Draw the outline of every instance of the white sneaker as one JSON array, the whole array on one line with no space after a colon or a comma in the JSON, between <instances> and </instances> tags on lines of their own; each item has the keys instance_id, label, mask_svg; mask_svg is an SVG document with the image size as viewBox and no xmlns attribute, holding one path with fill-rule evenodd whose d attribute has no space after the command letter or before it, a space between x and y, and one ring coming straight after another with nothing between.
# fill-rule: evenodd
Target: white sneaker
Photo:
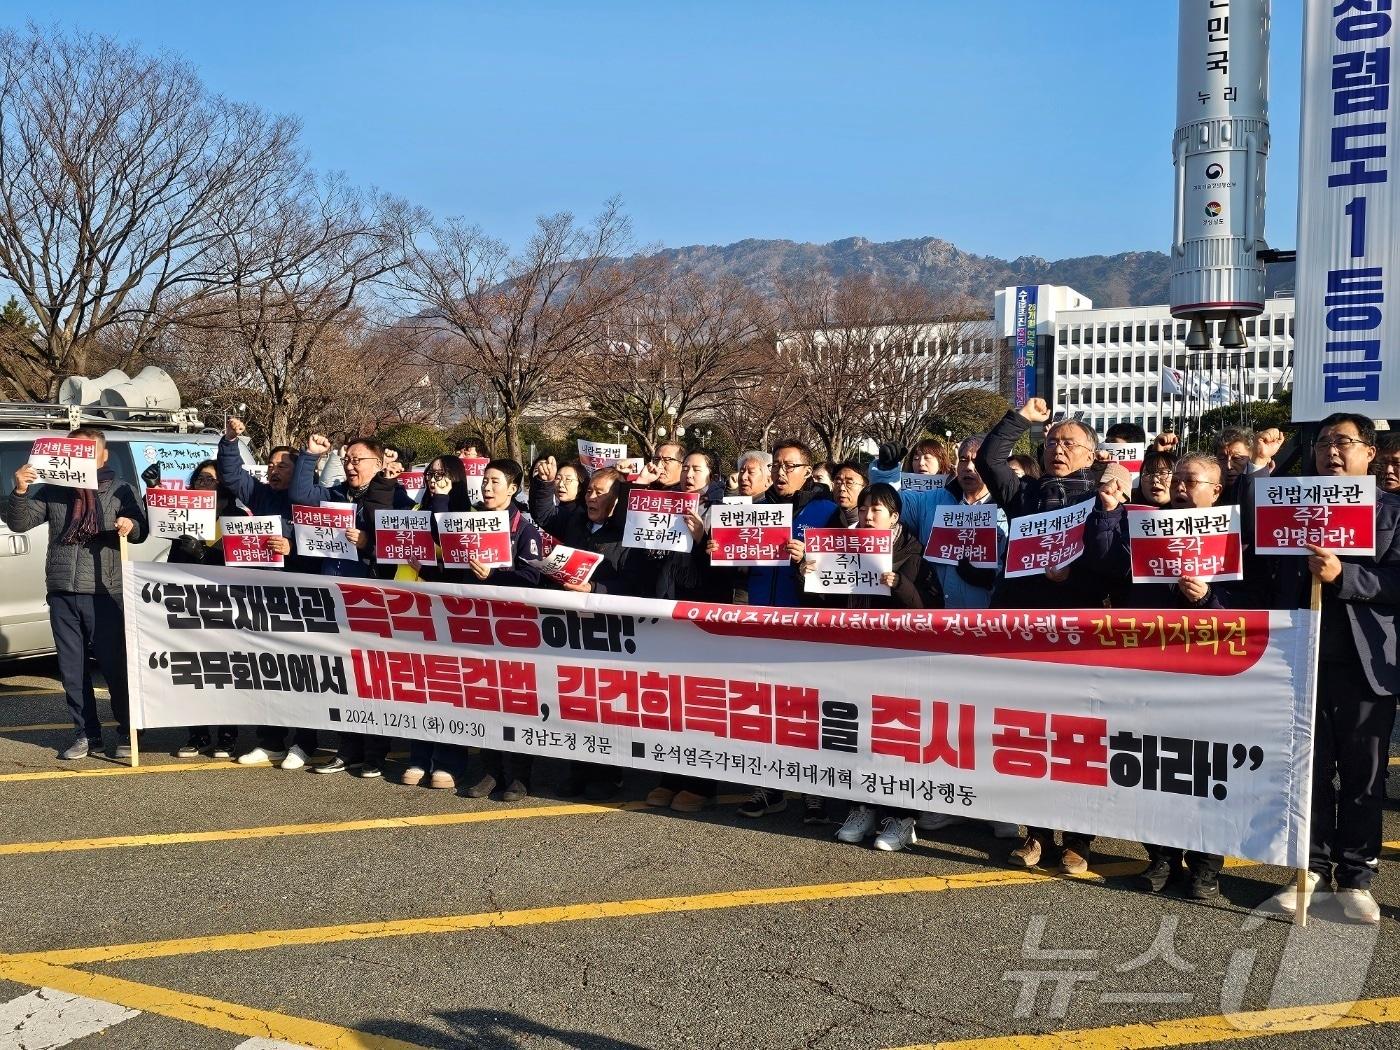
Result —
<instances>
[{"instance_id":1,"label":"white sneaker","mask_svg":"<svg viewBox=\"0 0 1400 1050\"><path fill-rule=\"evenodd\" d=\"M840 841L853 844L861 842L874 830L877 818L874 809L868 806L857 804L852 807L840 829L834 835Z\"/></svg>"},{"instance_id":2,"label":"white sneaker","mask_svg":"<svg viewBox=\"0 0 1400 1050\"><path fill-rule=\"evenodd\" d=\"M895 852L904 850L918 841L915 826L916 820L912 817L899 818L887 817L883 824L883 829L873 842L876 850Z\"/></svg>"},{"instance_id":3,"label":"white sneaker","mask_svg":"<svg viewBox=\"0 0 1400 1050\"><path fill-rule=\"evenodd\" d=\"M1341 907L1344 915L1350 921L1362 924L1378 924L1381 916L1380 907L1369 890L1351 888L1336 890L1335 899Z\"/></svg>"},{"instance_id":4,"label":"white sneaker","mask_svg":"<svg viewBox=\"0 0 1400 1050\"><path fill-rule=\"evenodd\" d=\"M965 818L952 814L932 812L920 812L916 820L916 826L919 830L934 831L963 822Z\"/></svg>"},{"instance_id":5,"label":"white sneaker","mask_svg":"<svg viewBox=\"0 0 1400 1050\"><path fill-rule=\"evenodd\" d=\"M238 757L237 763L241 765L256 765L281 761L285 756L286 752L271 752L261 747L256 747Z\"/></svg>"},{"instance_id":6,"label":"white sneaker","mask_svg":"<svg viewBox=\"0 0 1400 1050\"><path fill-rule=\"evenodd\" d=\"M1268 902L1268 906L1274 910L1290 915L1295 914L1298 906L1296 881L1277 892ZM1309 871L1307 875L1307 896L1310 903L1312 895L1318 892L1318 888L1321 878L1320 874Z\"/></svg>"},{"instance_id":7,"label":"white sneaker","mask_svg":"<svg viewBox=\"0 0 1400 1050\"><path fill-rule=\"evenodd\" d=\"M994 837L998 839L1017 839L1021 838L1020 825L997 821L988 821L987 823Z\"/></svg>"},{"instance_id":8,"label":"white sneaker","mask_svg":"<svg viewBox=\"0 0 1400 1050\"><path fill-rule=\"evenodd\" d=\"M286 753L279 763L281 769L288 770L300 769L307 764L308 756L305 751L294 744Z\"/></svg>"}]
</instances>

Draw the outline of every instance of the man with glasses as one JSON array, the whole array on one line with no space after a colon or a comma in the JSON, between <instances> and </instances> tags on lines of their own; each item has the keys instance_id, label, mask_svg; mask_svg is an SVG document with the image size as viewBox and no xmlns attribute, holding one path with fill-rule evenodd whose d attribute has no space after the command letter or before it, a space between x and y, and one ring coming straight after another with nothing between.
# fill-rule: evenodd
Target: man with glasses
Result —
<instances>
[{"instance_id":1,"label":"man with glasses","mask_svg":"<svg viewBox=\"0 0 1400 1050\"><path fill-rule=\"evenodd\" d=\"M1313 546L1309 557L1260 557L1276 608L1308 607L1311 577L1322 582L1322 620L1313 744L1310 859L1306 893L1329 892L1335 879L1337 905L1351 922L1378 924L1381 910L1369 890L1379 869L1385 780L1400 677L1396 640L1396 615L1400 602L1400 498L1385 491L1377 492L1375 556L1341 556ZM1322 420L1313 452L1315 474L1334 477L1360 477L1369 473L1376 454L1376 432L1372 420L1361 414L1335 413ZM1272 899L1273 906L1287 914L1297 911L1297 887L1289 885Z\"/></svg>"},{"instance_id":2,"label":"man with glasses","mask_svg":"<svg viewBox=\"0 0 1400 1050\"><path fill-rule=\"evenodd\" d=\"M674 490L680 487L682 466L686 455L682 445L674 443L667 443L658 447L648 466L655 477L653 487L669 490Z\"/></svg>"},{"instance_id":3,"label":"man with glasses","mask_svg":"<svg viewBox=\"0 0 1400 1050\"><path fill-rule=\"evenodd\" d=\"M789 563L782 566L751 568L748 573L748 604L764 606L796 607L801 603L801 587L798 569L806 551L802 539L805 528L822 528L838 508L828 489L811 481L813 455L806 444L794 438L777 442L772 451L773 484L755 503L788 504L792 506L792 540L788 545ZM784 792L759 788L738 810L740 815L755 818L786 809ZM827 821L823 799L808 795L804 800L806 809L805 822L816 824ZM741 491L743 479L743 466L741 462Z\"/></svg>"},{"instance_id":4,"label":"man with glasses","mask_svg":"<svg viewBox=\"0 0 1400 1050\"><path fill-rule=\"evenodd\" d=\"M381 572L376 563L374 537L375 511L383 509L410 510L414 506L407 492L384 474L383 446L373 438L355 438L347 443L344 458L346 479L331 488L319 484L315 476L316 462L332 448L328 439L322 434L312 434L307 441L304 454L297 457L290 486L291 503L314 507L326 502L353 503L355 512L354 527L346 529L346 538L358 552L355 559L321 558L321 572L325 575L358 578L391 578L393 567ZM328 763L313 767L314 773L339 773L353 766L356 775L365 778L381 778L390 742L388 737L341 732L337 756Z\"/></svg>"},{"instance_id":5,"label":"man with glasses","mask_svg":"<svg viewBox=\"0 0 1400 1050\"><path fill-rule=\"evenodd\" d=\"M1086 554L1064 570L1040 575L999 579L990 604L1000 608L1053 609L1102 607L1118 589L1126 590L1120 567L1109 573L1100 569L1106 563L1127 568L1127 527L1122 505L1129 494L1130 477L1120 464L1110 464L1098 480L1093 473L1098 442L1094 428L1079 420L1063 420L1050 424L1041 457L1043 470L1041 478L1022 477L1013 472L1008 462L1017 441L1032 425L1050 422L1050 406L1041 398L1030 398L1020 410L1008 412L987 435L975 457L975 468L988 487L992 501L1002 508L1010 520L1099 498L1101 504L1089 517L1085 530ZM1007 858L1016 867L1036 867L1053 845L1054 829L1028 827L1026 839ZM1070 875L1087 871L1091 834L1064 832L1059 867Z\"/></svg>"}]
</instances>

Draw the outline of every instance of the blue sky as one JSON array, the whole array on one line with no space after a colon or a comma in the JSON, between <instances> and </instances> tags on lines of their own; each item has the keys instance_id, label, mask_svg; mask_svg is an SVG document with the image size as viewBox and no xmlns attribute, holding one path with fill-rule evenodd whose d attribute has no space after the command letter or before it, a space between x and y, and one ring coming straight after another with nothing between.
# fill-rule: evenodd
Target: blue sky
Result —
<instances>
[{"instance_id":1,"label":"blue sky","mask_svg":"<svg viewBox=\"0 0 1400 1050\"><path fill-rule=\"evenodd\" d=\"M538 213L569 210L586 216L613 194L622 196L640 242L722 244L752 236L824 241L855 235L884 241L932 234L976 253L1054 257L1164 248L1169 236L1177 4L1171 0L947 0L864 2L548 2L247 0L241 4L124 0L10 0L1 19L14 26L28 19L95 30L188 58L215 92L300 118L314 164L406 197L441 215L464 215L508 242L520 243ZM1301 0L1274 0L1268 238L1276 247L1294 246Z\"/></svg>"}]
</instances>

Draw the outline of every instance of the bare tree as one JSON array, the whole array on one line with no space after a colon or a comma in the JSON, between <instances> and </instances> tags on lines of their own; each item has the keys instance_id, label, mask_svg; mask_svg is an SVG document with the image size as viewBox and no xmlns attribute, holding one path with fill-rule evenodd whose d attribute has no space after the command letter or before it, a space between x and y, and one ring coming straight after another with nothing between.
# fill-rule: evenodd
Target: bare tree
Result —
<instances>
[{"instance_id":1,"label":"bare tree","mask_svg":"<svg viewBox=\"0 0 1400 1050\"><path fill-rule=\"evenodd\" d=\"M630 246L630 226L615 199L589 225L580 225L566 212L538 219L535 235L518 256L476 227L455 218L434 226L428 243L415 243L400 278L403 295L419 312L419 324L434 337L424 341L424 361L492 396L499 410L508 454L519 461L522 453L519 425L524 414L575 395L583 353L604 341L607 321L624 313L648 271L648 264L618 262Z\"/></svg>"},{"instance_id":2,"label":"bare tree","mask_svg":"<svg viewBox=\"0 0 1400 1050\"><path fill-rule=\"evenodd\" d=\"M410 237L417 213L393 199L352 190L336 177L318 184L298 184L290 195L272 202L252 228L229 228L209 256L235 280L221 295L202 297L179 314L178 325L184 333L199 333L186 344L229 355L226 362L209 362L209 367L230 367L248 377L248 386L259 392L266 413L265 424L271 444L285 444L303 435L296 424L307 415L298 405L313 390L355 389L363 378L362 354L345 354L346 343L363 347L375 326L365 323L366 297L374 284L402 263L401 247ZM402 356L410 333L402 332L394 352Z\"/></svg>"},{"instance_id":3,"label":"bare tree","mask_svg":"<svg viewBox=\"0 0 1400 1050\"><path fill-rule=\"evenodd\" d=\"M663 268L653 275L625 316L609 325L606 338L586 355L586 366L579 370L579 392L588 400L588 411L601 422L615 425L634 436L646 455L652 454L663 437L674 435L678 427L712 417L760 380L772 351L768 313L762 301L734 277L708 279L696 273Z\"/></svg>"},{"instance_id":4,"label":"bare tree","mask_svg":"<svg viewBox=\"0 0 1400 1050\"><path fill-rule=\"evenodd\" d=\"M36 334L0 367L6 379L34 398L49 399L62 375L87 371L89 353L106 330L118 327L137 352L156 341L184 300L228 287L231 276L219 270L211 253L227 230L240 228L299 176L302 162L295 149L297 123L209 95L188 65L166 58L153 58L104 36L65 33L31 26L26 32L0 31L0 277L10 282L35 318Z\"/></svg>"}]
</instances>

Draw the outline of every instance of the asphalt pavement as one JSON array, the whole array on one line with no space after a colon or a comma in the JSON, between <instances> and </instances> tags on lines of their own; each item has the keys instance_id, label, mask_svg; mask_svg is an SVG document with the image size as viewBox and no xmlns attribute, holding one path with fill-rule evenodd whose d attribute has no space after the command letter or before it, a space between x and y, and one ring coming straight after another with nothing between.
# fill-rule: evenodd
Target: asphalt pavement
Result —
<instances>
[{"instance_id":1,"label":"asphalt pavement","mask_svg":"<svg viewBox=\"0 0 1400 1050\"><path fill-rule=\"evenodd\" d=\"M1323 900L1305 928L1255 911L1291 873L1232 861L1218 901L1202 904L1130 889L1144 856L1137 844L1099 839L1087 877L1006 868L1007 842L970 823L924 834L915 848L895 855L833 841L835 826L804 827L799 803L757 822L736 815L737 786L715 808L692 816L642 806L650 782L630 775L616 804L586 804L558 798L559 766L541 762L533 797L511 805L395 783L352 778L172 757L182 731L151 731L139 770L100 756L68 763L55 756L71 737L51 662L0 667L0 954L0 1050L42 1047L178 1048L365 1047L794 1048L872 1050L946 1044L977 1049L1210 1045L1393 1047L1400 1018L1400 814L1387 807L1379 928L1349 925Z\"/></svg>"}]
</instances>

